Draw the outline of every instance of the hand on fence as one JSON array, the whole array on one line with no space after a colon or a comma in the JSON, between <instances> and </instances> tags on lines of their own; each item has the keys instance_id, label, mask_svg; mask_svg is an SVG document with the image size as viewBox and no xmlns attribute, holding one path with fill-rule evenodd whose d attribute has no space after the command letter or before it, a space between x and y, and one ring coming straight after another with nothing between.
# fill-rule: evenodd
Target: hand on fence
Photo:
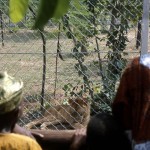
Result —
<instances>
[{"instance_id":1,"label":"hand on fence","mask_svg":"<svg viewBox=\"0 0 150 150\"><path fill-rule=\"evenodd\" d=\"M70 148L70 150L78 150L85 144L86 138L86 128L81 128L83 129L78 129L76 130L74 136L73 134L72 142Z\"/></svg>"},{"instance_id":2,"label":"hand on fence","mask_svg":"<svg viewBox=\"0 0 150 150\"><path fill-rule=\"evenodd\" d=\"M44 135L40 133L34 132L30 132L32 133L32 137L33 135L36 140L40 140L44 138Z\"/></svg>"}]
</instances>

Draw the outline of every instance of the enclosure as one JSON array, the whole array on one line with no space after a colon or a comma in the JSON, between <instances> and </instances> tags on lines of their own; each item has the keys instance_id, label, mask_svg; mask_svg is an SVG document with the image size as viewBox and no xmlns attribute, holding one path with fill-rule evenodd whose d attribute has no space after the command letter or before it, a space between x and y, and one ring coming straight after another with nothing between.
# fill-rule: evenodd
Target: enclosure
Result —
<instances>
[{"instance_id":1,"label":"enclosure","mask_svg":"<svg viewBox=\"0 0 150 150\"><path fill-rule=\"evenodd\" d=\"M116 0L87 0L71 1L68 13L59 20L52 19L48 22L43 31L37 30L33 30L32 27L36 16L34 14L37 10L38 0L36 2L31 0L28 12L23 21L16 24L14 24L10 21L8 11L8 0L0 0L0 14L1 32L0 36L1 40L0 53L0 71L6 71L13 76L22 79L24 83L24 90L23 94L24 104L24 112L22 117L19 122L21 126L26 127L25 125L37 118L43 118L45 117L44 113L47 112L54 121L58 120L56 124L51 124L49 128L58 130L65 129L73 129L70 118L64 118L62 110L66 111L72 109L77 110L70 105L69 100L75 101L80 98L90 106L90 116L101 111L106 111L110 112L110 107L118 86L121 74L128 62L134 57L140 55L141 45L141 23L143 7L143 4L141 0L126 0L122 1ZM81 106L82 112L72 116L77 124L80 119L84 119L82 115L88 110L84 107ZM45 121L41 121L41 123L50 121L45 119ZM32 128L40 128L40 126L35 126ZM70 112L64 112L70 114ZM52 114L51 112L55 110Z\"/></svg>"}]
</instances>

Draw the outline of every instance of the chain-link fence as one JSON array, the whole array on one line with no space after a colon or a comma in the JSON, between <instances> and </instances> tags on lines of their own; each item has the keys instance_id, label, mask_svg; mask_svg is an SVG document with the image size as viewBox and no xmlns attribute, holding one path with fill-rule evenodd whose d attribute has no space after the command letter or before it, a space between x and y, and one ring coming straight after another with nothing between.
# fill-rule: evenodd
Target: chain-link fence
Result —
<instances>
[{"instance_id":1,"label":"chain-link fence","mask_svg":"<svg viewBox=\"0 0 150 150\"><path fill-rule=\"evenodd\" d=\"M79 128L87 123L89 116L101 111L110 111L110 106L116 91L122 71L128 62L134 57L140 55L141 31L142 7L142 1L138 0L124 0L124 2L113 0L105 0L101 1L97 0L87 0L71 1L69 12L59 20L50 19L43 32L32 30L32 26L36 17L34 14L37 10L38 1L31 1L28 12L24 20L17 24L13 24L8 17L8 0L2 0L0 5L1 29L0 39L2 43L0 47L0 62L1 60L0 70L2 71L6 70L10 74L23 80L24 84L24 91L23 95L24 103L24 112L19 124L28 128L45 128L47 127L51 129L68 129Z\"/></svg>"}]
</instances>

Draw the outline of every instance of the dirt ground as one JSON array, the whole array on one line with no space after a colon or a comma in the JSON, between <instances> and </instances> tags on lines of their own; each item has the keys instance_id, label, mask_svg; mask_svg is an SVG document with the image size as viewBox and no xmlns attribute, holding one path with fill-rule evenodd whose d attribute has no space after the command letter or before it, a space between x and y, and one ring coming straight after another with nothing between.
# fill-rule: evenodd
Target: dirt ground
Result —
<instances>
[{"instance_id":1,"label":"dirt ground","mask_svg":"<svg viewBox=\"0 0 150 150\"><path fill-rule=\"evenodd\" d=\"M43 66L42 68L43 61L42 42L37 32L30 30L26 29L22 29L17 31L18 32L10 33L7 31L4 32L4 47L0 46L0 64L1 62L0 69L2 71L6 71L10 74L14 76L23 80L24 84L24 89L23 98L25 102L24 113L25 114L20 123L22 125L26 124L32 120L41 116L39 109L40 109L40 102L41 98L40 97L42 82L42 76ZM62 33L60 40L61 50L64 61L58 59L57 78L56 77L56 63L57 41L57 36L49 32L44 36L47 36L46 45L46 51L47 55L46 68L45 97L46 104L51 106L59 104L64 100L65 94L62 89L65 84L69 83L75 86L82 83L82 77L79 77L77 72L74 66L78 62L73 58L72 53L73 44L72 40L68 39ZM95 85L100 83L101 78L98 73L99 71L98 66L94 64L94 61L98 61L97 53L95 51L96 44L94 39L88 39L90 44L88 48L89 55L85 57L84 63L88 68L88 72L90 79ZM135 30L131 30L128 35L129 42L128 43L125 52L129 55L125 56L129 59L133 59L132 58L139 55L139 51L135 50L135 42L136 32ZM105 46L106 42L104 41L100 42L99 40L100 54L103 60L108 51L108 47ZM54 97L54 90L56 87L56 94ZM37 111L34 113L35 109Z\"/></svg>"}]
</instances>

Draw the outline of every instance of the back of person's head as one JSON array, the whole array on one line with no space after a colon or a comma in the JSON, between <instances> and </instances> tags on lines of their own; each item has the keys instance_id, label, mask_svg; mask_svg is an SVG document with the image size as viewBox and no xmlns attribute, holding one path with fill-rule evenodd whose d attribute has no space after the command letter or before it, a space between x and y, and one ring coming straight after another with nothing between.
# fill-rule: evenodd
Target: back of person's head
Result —
<instances>
[{"instance_id":1,"label":"back of person's head","mask_svg":"<svg viewBox=\"0 0 150 150\"><path fill-rule=\"evenodd\" d=\"M129 65L130 71L132 75L133 76L135 77L133 78L140 77L141 77L142 74L142 77L147 77L148 74L150 74L150 54L143 54L145 55L140 55L142 56L138 57L133 58L133 59Z\"/></svg>"},{"instance_id":2,"label":"back of person's head","mask_svg":"<svg viewBox=\"0 0 150 150\"><path fill-rule=\"evenodd\" d=\"M112 115L104 113L99 113L92 117L89 122L87 128L87 143L89 150L97 150L98 147L98 149L107 150L113 149L118 150L130 150L131 148L130 142L126 136L121 128L120 128L115 120ZM120 146L121 145L123 146Z\"/></svg>"},{"instance_id":3,"label":"back of person's head","mask_svg":"<svg viewBox=\"0 0 150 150\"><path fill-rule=\"evenodd\" d=\"M19 116L19 107L21 104L21 99L23 84L23 82L19 80L17 80L13 77L12 77L5 72L4 73L0 73L0 120L1 124L5 124L11 123L11 120L13 120L17 121L17 119Z\"/></svg>"},{"instance_id":4,"label":"back of person's head","mask_svg":"<svg viewBox=\"0 0 150 150\"><path fill-rule=\"evenodd\" d=\"M130 99L138 99L142 102L144 97L146 96L149 97L149 93L150 75L150 54L144 54L139 57L135 57L128 66L126 72L125 71L126 79L126 80L128 84L127 88L128 92L128 94L130 97ZM142 100L141 98L142 96Z\"/></svg>"}]
</instances>

